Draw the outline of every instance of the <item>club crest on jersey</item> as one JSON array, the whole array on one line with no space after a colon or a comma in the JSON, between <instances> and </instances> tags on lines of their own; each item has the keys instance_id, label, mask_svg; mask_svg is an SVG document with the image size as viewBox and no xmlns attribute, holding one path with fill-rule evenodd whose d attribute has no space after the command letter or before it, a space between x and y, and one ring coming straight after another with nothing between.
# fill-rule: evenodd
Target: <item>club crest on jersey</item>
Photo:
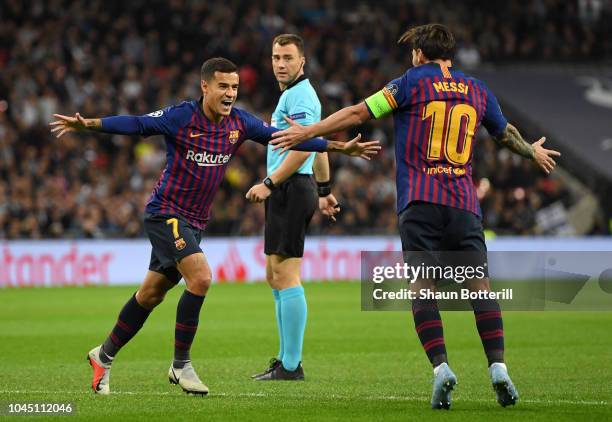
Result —
<instances>
[{"instance_id":1,"label":"club crest on jersey","mask_svg":"<svg viewBox=\"0 0 612 422\"><path fill-rule=\"evenodd\" d=\"M239 130L231 130L229 134L229 141L231 144L235 144L239 138L240 135Z\"/></svg>"},{"instance_id":2,"label":"club crest on jersey","mask_svg":"<svg viewBox=\"0 0 612 422\"><path fill-rule=\"evenodd\" d=\"M175 246L178 251L182 250L186 247L186 243L184 239L182 238L178 238L180 239L175 240Z\"/></svg>"}]
</instances>

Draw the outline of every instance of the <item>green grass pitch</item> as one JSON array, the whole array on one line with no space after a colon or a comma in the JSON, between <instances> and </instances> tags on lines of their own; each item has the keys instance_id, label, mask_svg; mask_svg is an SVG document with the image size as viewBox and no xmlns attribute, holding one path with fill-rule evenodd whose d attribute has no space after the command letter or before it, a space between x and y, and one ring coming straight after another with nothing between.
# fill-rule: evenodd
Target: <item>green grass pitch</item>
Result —
<instances>
[{"instance_id":1,"label":"green grass pitch","mask_svg":"<svg viewBox=\"0 0 612 422\"><path fill-rule=\"evenodd\" d=\"M309 314L304 351L305 383L263 383L251 381L250 375L263 369L278 347L272 295L266 284L215 284L206 299L192 353L195 367L212 392L205 398L185 395L177 386L169 385L166 374L172 356L174 315L182 285L173 290L151 316L140 333L118 354L111 376L111 397L95 396L90 390L91 370L84 358L89 349L100 343L109 332L120 309L135 287L106 287L0 290L0 404L31 402L73 402L77 413L69 420L205 420L431 420L610 420L612 416L612 313L560 312L505 312L507 362L522 399L516 407L503 409L497 405L488 378L485 359L471 312L443 312L450 363L459 380L450 411L430 411L431 370L414 332L411 315L406 312L361 312L359 283L306 283Z\"/></svg>"}]
</instances>

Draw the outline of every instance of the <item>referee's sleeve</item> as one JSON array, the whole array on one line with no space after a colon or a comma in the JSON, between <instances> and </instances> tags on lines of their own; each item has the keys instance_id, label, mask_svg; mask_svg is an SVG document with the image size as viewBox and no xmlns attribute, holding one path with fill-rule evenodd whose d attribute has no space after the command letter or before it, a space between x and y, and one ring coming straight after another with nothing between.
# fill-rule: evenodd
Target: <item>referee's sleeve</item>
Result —
<instances>
[{"instance_id":1,"label":"referee's sleeve","mask_svg":"<svg viewBox=\"0 0 612 422\"><path fill-rule=\"evenodd\" d=\"M304 126L307 125L311 125L317 122L318 114L315 105L310 102L307 98L299 98L295 101L288 101L287 105L288 107L288 117L297 123Z\"/></svg>"}]
</instances>

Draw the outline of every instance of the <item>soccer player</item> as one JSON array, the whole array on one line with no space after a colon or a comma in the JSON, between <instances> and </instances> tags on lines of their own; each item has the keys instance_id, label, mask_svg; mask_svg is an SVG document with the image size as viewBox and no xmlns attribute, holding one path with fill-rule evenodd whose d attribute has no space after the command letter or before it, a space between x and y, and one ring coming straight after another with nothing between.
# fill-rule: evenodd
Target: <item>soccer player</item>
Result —
<instances>
[{"instance_id":1,"label":"soccer player","mask_svg":"<svg viewBox=\"0 0 612 422\"><path fill-rule=\"evenodd\" d=\"M265 202L266 219L265 230L266 278L273 291L280 343L277 357L270 360L269 369L252 377L257 380L304 380L304 372L301 364L303 340L307 317L307 305L303 288L300 281L300 270L306 230L317 206L317 192L319 197L318 208L332 220L339 209L337 201L330 191L330 179L327 153L315 153L292 151L281 154L269 145L267 153L267 177L263 182L252 187L245 196L253 202ZM320 121L321 107L317 94L304 73L305 58L303 40L296 34L283 34L274 38L272 45L272 68L282 93L272 117L272 126L285 129L289 126L282 117L287 116L305 125ZM318 187L317 191L311 178L314 170Z\"/></svg>"},{"instance_id":2,"label":"soccer player","mask_svg":"<svg viewBox=\"0 0 612 422\"><path fill-rule=\"evenodd\" d=\"M201 69L201 90L203 96L197 101L188 101L142 116L115 116L103 118L84 118L77 112L74 117L54 115L58 120L50 123L58 137L72 131L95 130L107 133L148 136L153 135L165 135L167 163L145 209L145 231L152 245L151 261L143 283L122 309L115 325L104 342L90 351L87 357L94 371L92 387L97 394L110 394L109 381L111 365L117 353L140 330L152 310L163 300L166 293L184 277L187 286L177 305L174 350L174 359L169 369L168 376L171 383L179 385L185 392L204 395L208 393L208 387L201 382L192 365L190 351L198 326L200 310L211 283L211 269L200 247L201 233L208 221L211 204L230 160L242 143L247 139L266 145L276 130L247 112L233 107L237 97L239 81L236 65L224 58L213 58L204 62ZM304 151L338 151L346 154L367 157L374 155L380 147L374 142L359 143L357 137L346 144L318 139L308 141Z\"/></svg>"},{"instance_id":3,"label":"soccer player","mask_svg":"<svg viewBox=\"0 0 612 422\"><path fill-rule=\"evenodd\" d=\"M547 174L557 165L552 157L561 154L543 147L544 137L530 145L523 139L518 130L505 119L494 95L484 83L451 67L455 43L452 33L442 24L429 24L409 29L398 41L411 45L413 68L361 103L340 110L317 124L302 127L294 124L288 129L275 134L277 144L284 148L314 136L328 134L375 119L393 115L395 131L397 202L400 233L403 251L462 251L479 253L486 260L486 251L479 203L471 178L472 141L481 123L498 144L525 158L532 160ZM415 299L412 303L413 315L418 336L434 369L434 384L431 404L433 408L450 408L451 391L456 383L456 377L449 367L438 306L435 300ZM504 339L502 317L498 303L494 300L472 301L478 331L488 360L490 377L499 403L503 406L515 404L519 396L508 374L504 358ZM488 277L470 282L467 287L473 290L490 290ZM435 288L433 280L420 280L410 286L414 290Z\"/></svg>"}]
</instances>

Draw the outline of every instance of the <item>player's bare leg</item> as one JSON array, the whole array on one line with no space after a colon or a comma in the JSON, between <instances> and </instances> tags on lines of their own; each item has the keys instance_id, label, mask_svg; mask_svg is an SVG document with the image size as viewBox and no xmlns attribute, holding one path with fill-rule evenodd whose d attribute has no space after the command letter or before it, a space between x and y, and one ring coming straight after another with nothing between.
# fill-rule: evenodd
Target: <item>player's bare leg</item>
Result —
<instances>
[{"instance_id":1,"label":"player's bare leg","mask_svg":"<svg viewBox=\"0 0 612 422\"><path fill-rule=\"evenodd\" d=\"M451 392L457 382L457 378L448 365L443 333L443 327L436 299L417 298L412 300L412 308L414 321L417 334L426 353L434 369L433 389L432 394L431 405L433 409L449 409L451 404ZM410 290L416 293L417 297L422 291L426 290L433 293L436 289L435 284L432 280L424 280L422 279L410 284Z\"/></svg>"},{"instance_id":2,"label":"player's bare leg","mask_svg":"<svg viewBox=\"0 0 612 422\"><path fill-rule=\"evenodd\" d=\"M495 299L478 299L471 301L474 312L477 328L488 360L489 370L494 390L496 393L498 403L503 407L515 404L519 397L518 392L510 379L504 359L504 344L503 321L500 307L498 303ZM489 278L466 281L466 287L472 291L491 291Z\"/></svg>"},{"instance_id":3,"label":"player's bare leg","mask_svg":"<svg viewBox=\"0 0 612 422\"><path fill-rule=\"evenodd\" d=\"M136 298L139 304L148 310L152 310L164 300L167 293L170 290L175 286L164 274L149 270L142 285L140 287L136 293Z\"/></svg>"},{"instance_id":4,"label":"player's bare leg","mask_svg":"<svg viewBox=\"0 0 612 422\"><path fill-rule=\"evenodd\" d=\"M178 263L177 268L184 277L187 287L181 297L177 306L177 313L175 331L175 345L174 360L168 372L169 382L177 384L187 393L206 395L209 391L207 386L200 380L191 363L190 349L198 327L200 310L212 280L212 272L204 254L200 252L185 257Z\"/></svg>"},{"instance_id":5,"label":"player's bare leg","mask_svg":"<svg viewBox=\"0 0 612 422\"><path fill-rule=\"evenodd\" d=\"M152 271L148 271L142 284L136 293L126 304L120 313L116 324L111 333L103 344L92 349L88 354L87 358L94 371L93 375L92 388L95 393L105 395L110 394L110 371L113 359L117 353L141 328L149 314L158 304L162 302L167 292L174 286L165 275Z\"/></svg>"},{"instance_id":6,"label":"player's bare leg","mask_svg":"<svg viewBox=\"0 0 612 422\"><path fill-rule=\"evenodd\" d=\"M281 349L277 361L271 361L270 366L266 371L254 378L257 380L304 380L304 375L301 363L303 340L307 315L307 307L303 288L300 280L301 258L293 257L285 257L278 255L269 255L267 259L268 267L271 273L267 273L269 283L273 290L277 304L277 312Z\"/></svg>"}]
</instances>

